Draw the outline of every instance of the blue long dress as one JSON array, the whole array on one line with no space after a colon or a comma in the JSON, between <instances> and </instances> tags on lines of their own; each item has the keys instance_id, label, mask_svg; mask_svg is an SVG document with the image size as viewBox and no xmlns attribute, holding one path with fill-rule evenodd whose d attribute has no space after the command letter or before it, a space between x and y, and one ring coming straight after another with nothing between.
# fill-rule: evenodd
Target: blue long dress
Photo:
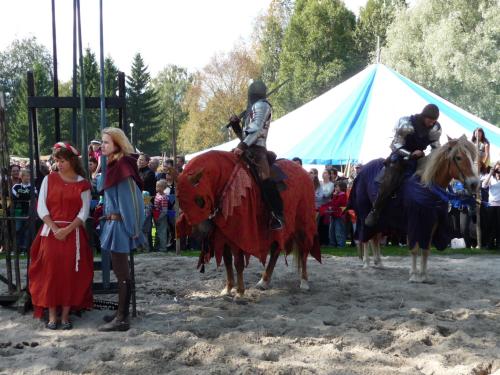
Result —
<instances>
[{"instance_id":1,"label":"blue long dress","mask_svg":"<svg viewBox=\"0 0 500 375\"><path fill-rule=\"evenodd\" d=\"M144 204L142 194L134 180L130 176L117 184L110 187L104 190L104 216L112 214L120 214L123 219L119 221L111 220L103 220L101 226L101 231L100 238L102 250L123 253L129 253L131 250L141 246L146 243L146 239L142 232L142 228L144 220ZM104 178L103 174L97 183L99 187L103 186Z\"/></svg>"}]
</instances>

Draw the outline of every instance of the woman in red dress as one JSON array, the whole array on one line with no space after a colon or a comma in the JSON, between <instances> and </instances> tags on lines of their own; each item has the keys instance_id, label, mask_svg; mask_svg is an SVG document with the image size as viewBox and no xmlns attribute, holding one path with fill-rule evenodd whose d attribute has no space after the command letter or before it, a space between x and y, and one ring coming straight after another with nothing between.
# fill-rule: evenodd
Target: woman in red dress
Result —
<instances>
[{"instance_id":1,"label":"woman in red dress","mask_svg":"<svg viewBox=\"0 0 500 375\"><path fill-rule=\"evenodd\" d=\"M40 190L37 211L44 224L38 233L31 248L31 263L29 267L29 289L34 307L34 317L41 318L45 307L49 312L49 320L46 327L50 329L56 329L58 324L57 317L58 309L61 309L61 329L71 329L72 325L68 318L70 310L90 309L92 305L93 255L88 243L87 235L83 226L88 216L91 197L90 191L91 185L84 177L84 173L79 157L79 152L68 143L58 142L54 147L53 155L57 164L58 172L50 174L44 178Z\"/></svg>"}]
</instances>

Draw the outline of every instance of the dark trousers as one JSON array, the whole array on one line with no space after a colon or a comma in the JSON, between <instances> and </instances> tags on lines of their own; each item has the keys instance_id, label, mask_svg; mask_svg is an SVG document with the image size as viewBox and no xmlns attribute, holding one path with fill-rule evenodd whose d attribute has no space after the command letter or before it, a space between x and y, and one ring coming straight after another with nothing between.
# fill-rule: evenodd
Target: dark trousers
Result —
<instances>
[{"instance_id":1,"label":"dark trousers","mask_svg":"<svg viewBox=\"0 0 500 375\"><path fill-rule=\"evenodd\" d=\"M489 227L488 232L488 247L500 249L500 206L491 206L487 208L488 223Z\"/></svg>"},{"instance_id":2,"label":"dark trousers","mask_svg":"<svg viewBox=\"0 0 500 375\"><path fill-rule=\"evenodd\" d=\"M468 248L471 246L471 238L470 231L471 219L467 208L461 209L456 208L452 207L449 213L450 227L452 232L452 236L456 238L464 238L465 243Z\"/></svg>"},{"instance_id":3,"label":"dark trousers","mask_svg":"<svg viewBox=\"0 0 500 375\"><path fill-rule=\"evenodd\" d=\"M405 166L404 161L399 159L394 161L386 162L385 172L382 178L376 200L373 204L374 209L379 212L386 206L387 202L393 194L401 185L404 179L405 173Z\"/></svg>"}]
</instances>

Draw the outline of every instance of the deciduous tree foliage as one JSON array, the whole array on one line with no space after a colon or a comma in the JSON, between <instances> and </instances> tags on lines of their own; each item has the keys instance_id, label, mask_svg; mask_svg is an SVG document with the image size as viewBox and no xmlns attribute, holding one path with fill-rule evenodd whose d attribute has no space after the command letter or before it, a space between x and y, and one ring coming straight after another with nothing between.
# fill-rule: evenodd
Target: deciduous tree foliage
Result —
<instances>
[{"instance_id":1,"label":"deciduous tree foliage","mask_svg":"<svg viewBox=\"0 0 500 375\"><path fill-rule=\"evenodd\" d=\"M216 55L212 58L211 62L193 77L193 85L189 88L186 98L185 107L189 114L189 119L181 128L179 135L179 146L181 151L186 153L198 151L216 145L235 137L226 129L220 126L227 124L229 116L233 113L237 114L246 108L247 92L249 79L260 77L260 67L256 61L256 57L249 48L240 45L236 47L229 53Z\"/></svg>"},{"instance_id":2,"label":"deciduous tree foliage","mask_svg":"<svg viewBox=\"0 0 500 375\"><path fill-rule=\"evenodd\" d=\"M27 78L26 74L28 70L34 72L35 84L35 94L41 96L53 94L51 73L52 65L52 60L48 51L43 45L39 44L36 37L26 39L14 40L4 51L0 52L0 90L6 94L7 117L9 144L10 153L22 156L28 156L28 120L27 97ZM41 152L48 147L53 138L53 112L45 109L38 110L39 137Z\"/></svg>"},{"instance_id":3,"label":"deciduous tree foliage","mask_svg":"<svg viewBox=\"0 0 500 375\"><path fill-rule=\"evenodd\" d=\"M406 7L406 2L403 0L368 0L365 6L361 7L354 36L359 57L363 61L367 61L376 62L377 37L379 37L381 47L385 45L386 37L386 31L393 21L395 17L396 12L399 8Z\"/></svg>"},{"instance_id":4,"label":"deciduous tree foliage","mask_svg":"<svg viewBox=\"0 0 500 375\"><path fill-rule=\"evenodd\" d=\"M311 100L359 70L360 64L357 58L354 40L355 18L354 14L346 8L343 2L339 0L296 0L295 8L285 33L282 50L280 57L281 63L279 73L279 80L282 81L291 78L291 82L282 88L274 101L278 114L284 114Z\"/></svg>"},{"instance_id":5,"label":"deciduous tree foliage","mask_svg":"<svg viewBox=\"0 0 500 375\"><path fill-rule=\"evenodd\" d=\"M192 82L192 78L185 68L174 65L168 65L163 69L153 81L153 85L159 96L159 101L161 112L161 129L158 135L161 143L161 151L169 155L174 155L174 135L177 141L180 126L188 119L188 112L183 106L188 89Z\"/></svg>"},{"instance_id":6,"label":"deciduous tree foliage","mask_svg":"<svg viewBox=\"0 0 500 375\"><path fill-rule=\"evenodd\" d=\"M262 67L261 75L263 80L267 85L272 86L277 83L281 60L280 58L285 31L288 25L293 9L293 4L292 0L272 0L266 13L258 18L255 27L255 32L254 37L259 61Z\"/></svg>"},{"instance_id":7,"label":"deciduous tree foliage","mask_svg":"<svg viewBox=\"0 0 500 375\"><path fill-rule=\"evenodd\" d=\"M382 61L389 66L423 86L463 108L496 125L500 124L500 104L498 90L500 78L500 7L497 0L422 0L406 10L399 11L387 34L387 44L382 53Z\"/></svg>"}]
</instances>

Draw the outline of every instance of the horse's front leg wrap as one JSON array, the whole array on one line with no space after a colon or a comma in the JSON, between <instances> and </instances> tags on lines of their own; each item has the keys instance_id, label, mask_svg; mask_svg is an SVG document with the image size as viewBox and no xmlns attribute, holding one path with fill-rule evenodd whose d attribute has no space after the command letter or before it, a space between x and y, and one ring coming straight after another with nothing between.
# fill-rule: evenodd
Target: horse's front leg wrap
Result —
<instances>
[{"instance_id":1,"label":"horse's front leg wrap","mask_svg":"<svg viewBox=\"0 0 500 375\"><path fill-rule=\"evenodd\" d=\"M245 290L243 275L244 266L244 255L242 251L239 251L237 255L235 255L234 260L234 264L237 274L237 293L238 297L243 297Z\"/></svg>"},{"instance_id":2,"label":"horse's front leg wrap","mask_svg":"<svg viewBox=\"0 0 500 375\"><path fill-rule=\"evenodd\" d=\"M230 295L232 293L232 289L234 286L234 274L232 262L232 255L231 251L228 246L224 247L223 255L223 259L226 270L226 286L221 292L222 296L226 295Z\"/></svg>"}]
</instances>

